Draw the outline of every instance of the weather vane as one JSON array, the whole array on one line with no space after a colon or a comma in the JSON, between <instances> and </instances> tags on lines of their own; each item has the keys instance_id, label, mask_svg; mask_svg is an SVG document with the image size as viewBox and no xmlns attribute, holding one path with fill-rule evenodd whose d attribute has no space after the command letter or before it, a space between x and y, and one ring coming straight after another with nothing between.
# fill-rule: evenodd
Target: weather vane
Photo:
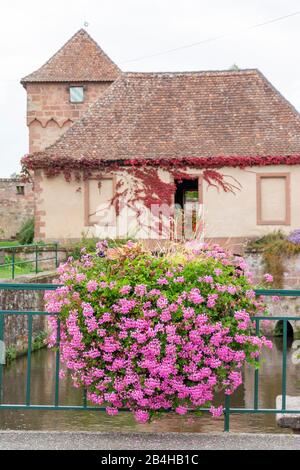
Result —
<instances>
[{"instance_id":1,"label":"weather vane","mask_svg":"<svg viewBox=\"0 0 300 470\"><path fill-rule=\"evenodd\" d=\"M90 23L86 21L84 21L84 27L87 27L85 28L89 27L89 25Z\"/></svg>"}]
</instances>

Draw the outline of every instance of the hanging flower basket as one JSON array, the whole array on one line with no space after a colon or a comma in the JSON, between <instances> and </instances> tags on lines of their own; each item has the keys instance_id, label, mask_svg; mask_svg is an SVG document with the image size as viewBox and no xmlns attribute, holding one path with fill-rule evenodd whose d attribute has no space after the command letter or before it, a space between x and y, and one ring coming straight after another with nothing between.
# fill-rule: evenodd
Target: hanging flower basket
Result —
<instances>
[{"instance_id":1,"label":"hanging flower basket","mask_svg":"<svg viewBox=\"0 0 300 470\"><path fill-rule=\"evenodd\" d=\"M161 256L156 256L146 251L138 244L131 243L115 249L108 249L106 242L100 242L94 255L83 252L80 261L70 260L59 267L61 288L46 293L46 310L54 314L50 319L52 331L49 340L50 348L56 345L56 330L58 317L61 324L61 360L71 372L74 386L87 388L87 399L98 405L105 406L108 414L115 415L121 407L132 411L139 422L146 422L161 411L172 410L181 415L207 406L215 417L222 414L222 407L213 406L215 394L221 391L230 396L242 382L242 368L246 362L256 366L258 357L263 346L272 347L271 341L255 335L251 316L264 312L265 306L257 301L243 259L232 255L218 246L203 245L195 249L177 248Z\"/></svg>"}]
</instances>

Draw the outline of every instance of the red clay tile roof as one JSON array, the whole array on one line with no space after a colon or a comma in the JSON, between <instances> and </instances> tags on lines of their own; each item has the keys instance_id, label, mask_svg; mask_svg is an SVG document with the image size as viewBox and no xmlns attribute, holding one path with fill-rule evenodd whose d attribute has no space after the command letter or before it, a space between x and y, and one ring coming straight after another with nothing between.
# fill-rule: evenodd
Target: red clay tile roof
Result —
<instances>
[{"instance_id":1,"label":"red clay tile roof","mask_svg":"<svg viewBox=\"0 0 300 470\"><path fill-rule=\"evenodd\" d=\"M103 160L168 158L224 156L260 156L300 154L300 116L290 103L286 101L258 70L176 73L126 73L119 77L96 103L92 105L82 118L78 121L54 144L44 151L34 154L31 158L37 162L47 159L77 159L96 159Z\"/></svg>"},{"instance_id":2,"label":"red clay tile roof","mask_svg":"<svg viewBox=\"0 0 300 470\"><path fill-rule=\"evenodd\" d=\"M24 84L34 82L70 82L113 81L119 76L121 72L117 65L106 55L100 47L90 36L85 30L81 29L48 61L39 69L22 79L20 83Z\"/></svg>"}]
</instances>

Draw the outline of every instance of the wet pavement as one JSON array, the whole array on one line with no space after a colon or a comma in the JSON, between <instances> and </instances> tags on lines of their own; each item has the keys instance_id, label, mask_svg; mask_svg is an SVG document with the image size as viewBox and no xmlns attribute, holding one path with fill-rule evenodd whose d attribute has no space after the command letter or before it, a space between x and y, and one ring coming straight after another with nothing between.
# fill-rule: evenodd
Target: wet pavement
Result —
<instances>
[{"instance_id":1,"label":"wet pavement","mask_svg":"<svg viewBox=\"0 0 300 470\"><path fill-rule=\"evenodd\" d=\"M77 432L0 431L0 450L123 450L240 450L300 450L300 435L284 434L261 434L227 433L206 434L192 433L102 433Z\"/></svg>"}]
</instances>

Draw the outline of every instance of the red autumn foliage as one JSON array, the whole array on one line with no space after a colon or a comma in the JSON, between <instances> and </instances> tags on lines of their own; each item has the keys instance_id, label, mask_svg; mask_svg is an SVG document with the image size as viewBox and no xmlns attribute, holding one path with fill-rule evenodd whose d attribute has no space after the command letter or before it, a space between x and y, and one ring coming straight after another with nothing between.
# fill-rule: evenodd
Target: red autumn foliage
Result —
<instances>
[{"instance_id":1,"label":"red autumn foliage","mask_svg":"<svg viewBox=\"0 0 300 470\"><path fill-rule=\"evenodd\" d=\"M125 174L132 175L137 181L136 185L125 186L125 181L119 180L116 187L116 191L111 203L115 204L117 215L121 212L121 201L126 199L126 204L131 206L137 212L136 202L143 201L144 206L148 208L158 203L172 204L175 187L175 183L166 183L159 180L158 169L168 170L174 180L194 179L198 176L189 174L188 169L200 169L202 177L208 184L224 191L233 193L239 189L239 183L231 177L232 182L228 181L229 177L217 171L224 167L243 168L257 166L282 165L293 165L300 164L300 155L266 156L224 156L202 157L163 158L149 159L135 158L124 160L102 160L98 158L91 158L83 157L79 159L55 158L51 159L43 157L43 154L36 153L22 158L23 175L32 170L41 169L45 171L46 176L50 178L62 173L64 174L66 181L70 181L73 174L76 181L80 181L81 175L84 180L88 179L91 175L95 176L95 171L99 171L99 179L106 173L113 173L125 170Z\"/></svg>"}]
</instances>

